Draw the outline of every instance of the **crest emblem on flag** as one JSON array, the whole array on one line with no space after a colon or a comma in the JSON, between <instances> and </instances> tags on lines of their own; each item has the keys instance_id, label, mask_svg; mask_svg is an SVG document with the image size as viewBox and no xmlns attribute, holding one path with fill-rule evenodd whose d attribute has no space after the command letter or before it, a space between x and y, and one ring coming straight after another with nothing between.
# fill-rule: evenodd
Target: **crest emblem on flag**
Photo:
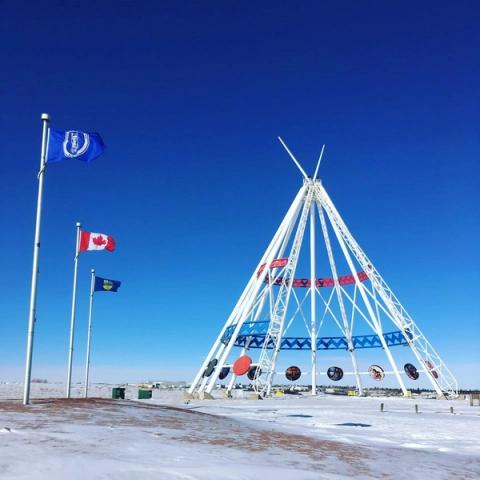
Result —
<instances>
[{"instance_id":1,"label":"crest emblem on flag","mask_svg":"<svg viewBox=\"0 0 480 480\"><path fill-rule=\"evenodd\" d=\"M65 131L65 135L63 143L63 152L66 157L70 158L74 158L78 157L82 155L88 150L90 143L90 134L83 132L69 130Z\"/></svg>"},{"instance_id":2,"label":"crest emblem on flag","mask_svg":"<svg viewBox=\"0 0 480 480\"><path fill-rule=\"evenodd\" d=\"M90 162L102 154L106 147L101 137L98 133L90 132L86 132L75 130L63 130L50 128L48 136L48 145L46 162L51 163L65 160L76 159L85 162Z\"/></svg>"},{"instance_id":3,"label":"crest emblem on flag","mask_svg":"<svg viewBox=\"0 0 480 480\"><path fill-rule=\"evenodd\" d=\"M120 287L122 282L116 280L108 279L101 277L95 276L94 291L96 291L117 292Z\"/></svg>"}]
</instances>

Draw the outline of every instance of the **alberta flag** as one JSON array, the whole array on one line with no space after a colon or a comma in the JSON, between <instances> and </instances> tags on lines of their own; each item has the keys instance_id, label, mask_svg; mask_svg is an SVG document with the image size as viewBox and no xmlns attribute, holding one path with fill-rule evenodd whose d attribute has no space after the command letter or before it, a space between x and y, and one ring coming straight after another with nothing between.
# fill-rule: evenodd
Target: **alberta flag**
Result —
<instances>
[{"instance_id":1,"label":"alberta flag","mask_svg":"<svg viewBox=\"0 0 480 480\"><path fill-rule=\"evenodd\" d=\"M95 276L94 292L95 291L104 291L117 292L118 288L121 286L121 282L116 280L106 279L101 277Z\"/></svg>"},{"instance_id":2,"label":"alberta flag","mask_svg":"<svg viewBox=\"0 0 480 480\"><path fill-rule=\"evenodd\" d=\"M86 162L90 162L103 153L106 147L102 139L98 133L92 133L70 130L60 130L49 128L49 134L48 149L46 162L51 163L71 159L77 159Z\"/></svg>"}]
</instances>

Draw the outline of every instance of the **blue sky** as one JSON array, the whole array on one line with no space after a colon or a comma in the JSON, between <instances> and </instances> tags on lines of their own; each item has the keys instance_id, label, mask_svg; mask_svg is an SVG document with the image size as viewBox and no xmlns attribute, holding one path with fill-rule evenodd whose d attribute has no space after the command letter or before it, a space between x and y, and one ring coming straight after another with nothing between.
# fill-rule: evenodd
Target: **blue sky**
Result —
<instances>
[{"instance_id":1,"label":"blue sky","mask_svg":"<svg viewBox=\"0 0 480 480\"><path fill-rule=\"evenodd\" d=\"M65 380L75 225L80 220L86 229L111 234L118 242L115 254L88 252L80 258L75 369L75 380L82 380L90 267L100 275L124 282L119 294L96 295L95 306L92 381L142 380L146 378L191 378L233 305L302 181L275 137L282 134L307 170L312 171L322 142L328 144L321 170L323 182L354 235L465 388L478 386L479 286L478 154L479 64L478 6L473 2L422 2L421 6L402 2L240 2L98 2L90 4L52 1L40 6L34 2L4 3L0 20L0 101L1 215L4 233L1 238L0 380L19 380L23 377L40 141L40 113L49 112L55 127L101 132L108 148L105 154L93 163L67 162L51 165L46 174L33 376Z\"/></svg>"}]
</instances>

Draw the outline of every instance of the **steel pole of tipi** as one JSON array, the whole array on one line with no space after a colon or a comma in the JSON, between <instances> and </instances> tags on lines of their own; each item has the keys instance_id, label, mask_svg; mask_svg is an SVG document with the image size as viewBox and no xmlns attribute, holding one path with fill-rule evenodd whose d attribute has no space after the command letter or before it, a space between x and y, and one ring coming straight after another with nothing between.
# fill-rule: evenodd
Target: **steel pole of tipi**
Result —
<instances>
[{"instance_id":1,"label":"steel pole of tipi","mask_svg":"<svg viewBox=\"0 0 480 480\"><path fill-rule=\"evenodd\" d=\"M260 353L257 370L254 377L253 384L255 390L261 397L270 396L275 371L277 358L281 347L285 321L291 292L293 287L293 282L306 226L310 212L313 198L313 191L307 178L304 182L306 189L306 194L304 203L291 249L288 257L288 261L283 274L283 279L278 291L276 299L270 313L270 320L264 343ZM266 372L265 382L259 373ZM271 352L267 347L272 344Z\"/></svg>"},{"instance_id":2,"label":"steel pole of tipi","mask_svg":"<svg viewBox=\"0 0 480 480\"><path fill-rule=\"evenodd\" d=\"M312 383L312 395L316 395L317 356L317 345L316 322L316 261L315 240L316 242L315 233L315 203L312 202L310 210L310 284L311 306L311 337Z\"/></svg>"},{"instance_id":3,"label":"steel pole of tipi","mask_svg":"<svg viewBox=\"0 0 480 480\"><path fill-rule=\"evenodd\" d=\"M317 208L321 225L331 271L334 282L334 288L336 293L343 325L344 332L351 358L359 396L363 395L362 383L360 378L356 356L352 339L352 332L348 323L345 306L341 290L341 287L338 280L338 275L332 249L327 227L323 211L323 209L319 203L317 203Z\"/></svg>"},{"instance_id":4,"label":"steel pole of tipi","mask_svg":"<svg viewBox=\"0 0 480 480\"><path fill-rule=\"evenodd\" d=\"M33 255L31 287L27 340L26 360L23 403L26 404L30 403L30 388L34 334L36 318L36 310L38 271L40 247L41 220L44 177L48 146L48 126L50 118L48 114L44 113L41 115L42 125L42 139L41 144L40 167L38 175L38 188L34 245Z\"/></svg>"},{"instance_id":5,"label":"steel pole of tipi","mask_svg":"<svg viewBox=\"0 0 480 480\"><path fill-rule=\"evenodd\" d=\"M85 379L85 390L84 394L86 399L88 396L89 374L90 360L91 340L92 322L93 300L94 295L95 277L95 270L91 268L91 282L89 298L89 311L88 322L87 345L86 356Z\"/></svg>"},{"instance_id":6,"label":"steel pole of tipi","mask_svg":"<svg viewBox=\"0 0 480 480\"><path fill-rule=\"evenodd\" d=\"M260 353L258 364L253 381L253 385L256 392L261 398L270 395L275 371L277 358L281 345L286 315L295 273L306 224L309 215L313 197L313 192L311 188L311 181L299 162L282 139L279 136L278 139L303 176L305 192L304 203L298 226L285 270L284 275L274 306L270 310L270 317L269 324L264 343ZM272 343L272 352L269 352L268 347ZM266 376L266 381L262 380L262 373ZM312 356L314 350L312 346Z\"/></svg>"},{"instance_id":7,"label":"steel pole of tipi","mask_svg":"<svg viewBox=\"0 0 480 480\"><path fill-rule=\"evenodd\" d=\"M282 244L277 254L276 254L278 258L282 258L284 254L286 248L295 224L296 218L295 214L289 224L283 239ZM260 302L257 308L255 315L252 320L253 323L258 320L262 312L267 298L271 292L272 286L272 282L270 281L267 286L264 290L261 296ZM228 385L227 390L227 395L230 394L236 379L236 375L232 372L232 377ZM240 356L245 355L248 350L249 344L248 339L242 349ZM271 278L275 278L274 277L275 268L271 273ZM202 389L203 387L199 388Z\"/></svg>"},{"instance_id":8,"label":"steel pole of tipi","mask_svg":"<svg viewBox=\"0 0 480 480\"><path fill-rule=\"evenodd\" d=\"M235 324L235 328L226 346L223 343L219 348L220 357L217 365L211 377L207 379L209 382L202 382L199 392L203 391L204 387L207 393L211 392L214 386L237 337L248 315L255 306L256 296L265 279L271 261L280 250L283 251L287 243L287 238L291 233L300 209L301 205L305 201L305 197L308 190L308 178L304 170L280 137L279 138L281 143L288 153L302 174L306 181L298 193L288 212L278 230L267 251L275 244L273 250L269 255L266 251L259 266L266 262L267 266L261 274L257 276L256 281L252 284L253 289L248 296L245 296L248 285L220 334L200 369L190 388L189 393L193 393L207 364L214 356L217 351L221 339L228 326ZM281 246L277 243L275 237L281 232L283 239ZM253 382L257 381L260 369L257 369L257 373ZM273 377L273 372L270 372L270 381ZM254 279L256 275L254 274L249 283ZM305 225L302 226L302 234ZM282 227L286 223L286 228Z\"/></svg>"},{"instance_id":9,"label":"steel pole of tipi","mask_svg":"<svg viewBox=\"0 0 480 480\"><path fill-rule=\"evenodd\" d=\"M73 278L72 299L70 325L69 353L68 360L67 383L66 392L66 398L70 398L71 392L71 382L73 358L74 342L75 315L76 311L77 282L78 264L79 250L80 244L81 226L80 222L76 222L76 244L74 262L74 273Z\"/></svg>"},{"instance_id":10,"label":"steel pole of tipi","mask_svg":"<svg viewBox=\"0 0 480 480\"><path fill-rule=\"evenodd\" d=\"M358 274L355 268L351 257L334 217L334 213L332 209L328 208L330 205L325 200L323 193L326 190L321 186L321 192L319 196L319 200L322 207L327 207L325 210L332 226L334 232L343 254L351 272L372 322L375 328L375 331L378 336L395 376L404 396L408 396L408 392L402 379L400 376L399 370L383 335L383 330L379 319L375 314L365 291L365 287L359 279Z\"/></svg>"},{"instance_id":11,"label":"steel pole of tipi","mask_svg":"<svg viewBox=\"0 0 480 480\"><path fill-rule=\"evenodd\" d=\"M268 291L269 290L265 289L261 299L255 315L252 322L256 322L261 314L267 297ZM226 391L227 395L230 395L236 380L236 376L234 372L233 372ZM247 338L244 346L241 351L240 356L244 356L247 352L249 347L249 342Z\"/></svg>"},{"instance_id":12,"label":"steel pole of tipi","mask_svg":"<svg viewBox=\"0 0 480 480\"><path fill-rule=\"evenodd\" d=\"M222 341L223 336L228 327L233 324L237 317L239 310L250 293L256 282L258 277L257 273L260 266L264 263L265 259L270 253L278 237L282 235L288 215L290 214L290 209L283 221L280 225L271 242L257 266L236 304L232 312L228 318L208 354L199 369L188 391L189 394L193 394L199 383L208 364L218 350ZM202 380L202 385L199 391L203 390L206 382ZM297 195L298 197L303 189L300 189Z\"/></svg>"},{"instance_id":13,"label":"steel pole of tipi","mask_svg":"<svg viewBox=\"0 0 480 480\"><path fill-rule=\"evenodd\" d=\"M269 271L268 267L276 256L281 248L286 234L291 231L291 224L296 219L306 191L305 186L302 186L284 218L276 234L251 278L252 284L252 289L247 296L243 297L241 303L239 300L237 315L232 320L230 324L237 322L228 343L221 348L221 354L216 368L211 376L205 390L208 394L211 392L218 378L219 373L225 364L227 358L244 323L255 304L256 298L261 286L264 284L266 276ZM264 269L258 276L258 269L265 263L266 265ZM222 331L223 333L229 325L226 325ZM213 352L210 358L213 358Z\"/></svg>"},{"instance_id":14,"label":"steel pole of tipi","mask_svg":"<svg viewBox=\"0 0 480 480\"><path fill-rule=\"evenodd\" d=\"M376 269L371 261L362 250L349 231L325 189L321 187L320 195L323 199L323 204L337 235L348 244L348 247L370 279L373 287L377 292L387 308L395 325L402 330L403 334L416 358L425 368L425 372L435 390L440 397L447 393L453 396L457 396L458 385L456 379L435 350L431 345ZM434 361L434 367L437 371L436 378L427 362ZM359 288L360 294L363 291Z\"/></svg>"},{"instance_id":15,"label":"steel pole of tipi","mask_svg":"<svg viewBox=\"0 0 480 480\"><path fill-rule=\"evenodd\" d=\"M243 306L245 302L258 280L258 276L257 274L260 267L266 260L275 246L278 238L283 237L285 228L291 217L293 209L293 203L274 236L270 244L267 248L240 297L232 312L228 318L201 366L189 389L188 393L193 394L202 378L204 372L207 365L217 352L222 343L222 339L228 327L234 323L238 316L239 311ZM303 194L303 186L297 194L296 200L300 199ZM206 382L202 382L202 386L198 391L203 391Z\"/></svg>"},{"instance_id":16,"label":"steel pole of tipi","mask_svg":"<svg viewBox=\"0 0 480 480\"><path fill-rule=\"evenodd\" d=\"M271 294L272 282L270 281L267 286L262 293L261 296L260 302L257 308L255 315L252 320L252 324L253 323L257 322L264 308L267 297ZM291 221L288 227L281 245L280 249L277 254L279 258L283 257L287 244L292 232L295 221ZM236 379L236 375L232 372L232 377L227 387L227 395L229 395L234 385ZM244 347L242 349L240 355L241 356L245 355L248 350L249 346L249 341L247 340ZM273 272L272 277L273 279Z\"/></svg>"},{"instance_id":17,"label":"steel pole of tipi","mask_svg":"<svg viewBox=\"0 0 480 480\"><path fill-rule=\"evenodd\" d=\"M311 338L312 360L312 395L316 395L317 357L317 342L316 319L316 257L315 244L316 240L315 229L315 203L312 202L310 217L310 265L311 273L310 284L311 306ZM315 184L325 148L325 143L321 150L312 179L312 184Z\"/></svg>"}]
</instances>

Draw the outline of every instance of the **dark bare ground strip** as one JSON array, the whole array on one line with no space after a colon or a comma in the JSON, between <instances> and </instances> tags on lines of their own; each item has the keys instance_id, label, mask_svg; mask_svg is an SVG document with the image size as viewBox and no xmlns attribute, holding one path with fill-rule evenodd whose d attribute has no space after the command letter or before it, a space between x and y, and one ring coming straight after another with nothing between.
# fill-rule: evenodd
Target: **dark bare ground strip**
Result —
<instances>
[{"instance_id":1,"label":"dark bare ground strip","mask_svg":"<svg viewBox=\"0 0 480 480\"><path fill-rule=\"evenodd\" d=\"M325 459L334 457L344 464L347 469L366 475L370 473L364 459L369 456L366 449L353 448L341 442L314 439L307 436L253 427L232 419L177 407L147 404L130 401L120 401L98 398L88 399L45 399L37 400L31 405L25 406L16 401L0 402L0 413L17 413L24 414L16 421L21 427L37 429L67 422L87 425L143 428L157 436L166 436L175 440L189 443L232 448L248 452L263 452L272 449L293 460L299 456L304 456L318 465Z\"/></svg>"}]
</instances>

